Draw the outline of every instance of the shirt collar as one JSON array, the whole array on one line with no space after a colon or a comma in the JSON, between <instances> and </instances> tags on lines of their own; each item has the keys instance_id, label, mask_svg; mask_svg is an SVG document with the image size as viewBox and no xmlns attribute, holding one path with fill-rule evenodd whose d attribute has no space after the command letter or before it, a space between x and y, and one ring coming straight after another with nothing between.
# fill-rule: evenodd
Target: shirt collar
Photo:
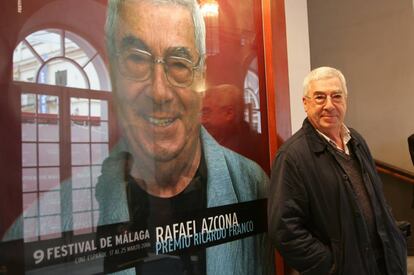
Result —
<instances>
[{"instance_id":1,"label":"shirt collar","mask_svg":"<svg viewBox=\"0 0 414 275\"><path fill-rule=\"evenodd\" d=\"M345 154L349 155L349 151L348 144L351 139L350 131L346 126L345 124L342 124L341 131L341 136L344 146L344 150L341 149L334 141L317 129L315 128L318 133L332 145L339 150L344 152Z\"/></svg>"}]
</instances>

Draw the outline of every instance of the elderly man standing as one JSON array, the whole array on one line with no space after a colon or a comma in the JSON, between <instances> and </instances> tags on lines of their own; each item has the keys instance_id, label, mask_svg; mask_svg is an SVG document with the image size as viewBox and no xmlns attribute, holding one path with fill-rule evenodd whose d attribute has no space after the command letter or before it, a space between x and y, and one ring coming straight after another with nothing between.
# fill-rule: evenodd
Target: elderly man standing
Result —
<instances>
[{"instance_id":1,"label":"elderly man standing","mask_svg":"<svg viewBox=\"0 0 414 275\"><path fill-rule=\"evenodd\" d=\"M404 237L397 227L393 217L386 204L382 191L382 183L376 171L375 164L365 141L356 131L345 126L344 121L347 105L347 90L344 76L339 70L328 67L320 67L310 72L304 81L304 90L303 103L307 116L301 129L288 140L278 151L272 170L269 204L269 233L276 246L288 264L303 274L312 275L334 274L371 275L371 274L406 275L406 245Z\"/></svg>"},{"instance_id":2,"label":"elderly man standing","mask_svg":"<svg viewBox=\"0 0 414 275\"><path fill-rule=\"evenodd\" d=\"M110 0L106 28L116 110L125 138L104 162L95 195L100 206L99 225L127 222L143 227L172 223L180 215L189 211L197 212L206 208L260 199L266 197L267 176L257 164L219 145L200 124L200 117L205 71L205 32L203 18L195 0ZM262 234L206 248L171 255L164 255L136 261L135 270L136 274L264 274L273 270L272 255L263 233Z\"/></svg>"}]
</instances>

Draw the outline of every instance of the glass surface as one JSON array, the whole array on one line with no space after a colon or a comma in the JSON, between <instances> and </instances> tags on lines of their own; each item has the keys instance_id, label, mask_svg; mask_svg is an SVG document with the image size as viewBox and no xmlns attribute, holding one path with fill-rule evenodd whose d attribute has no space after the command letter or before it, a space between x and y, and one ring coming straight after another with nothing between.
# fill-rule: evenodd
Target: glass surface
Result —
<instances>
[{"instance_id":1,"label":"glass surface","mask_svg":"<svg viewBox=\"0 0 414 275\"><path fill-rule=\"evenodd\" d=\"M31 142L29 141L35 142L37 139L36 131L37 131L36 123L36 119L34 117L29 119L34 122L29 122L23 123L21 124L22 130L22 141ZM22 114L22 119L23 121L27 121L27 115Z\"/></svg>"},{"instance_id":2,"label":"glass surface","mask_svg":"<svg viewBox=\"0 0 414 275\"><path fill-rule=\"evenodd\" d=\"M90 83L90 89L95 90L101 90L101 81L93 62L89 62L84 68L85 71L89 79Z\"/></svg>"},{"instance_id":3,"label":"glass surface","mask_svg":"<svg viewBox=\"0 0 414 275\"><path fill-rule=\"evenodd\" d=\"M22 114L25 113L36 113L36 108L37 104L36 95L34 94L22 93L21 96L21 110Z\"/></svg>"},{"instance_id":4,"label":"glass surface","mask_svg":"<svg viewBox=\"0 0 414 275\"><path fill-rule=\"evenodd\" d=\"M91 185L91 179L90 170L90 166L85 166L87 167L72 167L72 188L81 188L90 187Z\"/></svg>"},{"instance_id":5,"label":"glass surface","mask_svg":"<svg viewBox=\"0 0 414 275\"><path fill-rule=\"evenodd\" d=\"M45 120L50 119L55 119L58 117L59 109L59 98L56 96L38 94L38 116L45 119ZM43 114L45 115L40 115Z\"/></svg>"},{"instance_id":6,"label":"glass surface","mask_svg":"<svg viewBox=\"0 0 414 275\"><path fill-rule=\"evenodd\" d=\"M92 125L91 130L91 138L92 142L108 142L108 134L109 136L108 123L106 122L97 122L91 121Z\"/></svg>"},{"instance_id":7,"label":"glass surface","mask_svg":"<svg viewBox=\"0 0 414 275\"><path fill-rule=\"evenodd\" d=\"M40 195L39 204L40 212L40 216L42 216L54 214L58 214L61 212L60 199L60 192L58 191L49 191L47 192L41 192Z\"/></svg>"},{"instance_id":8,"label":"glass surface","mask_svg":"<svg viewBox=\"0 0 414 275\"><path fill-rule=\"evenodd\" d=\"M31 45L38 55L45 61L53 57L60 56L62 53L61 36L59 31L50 29L48 30L43 30L33 33L26 37L27 42Z\"/></svg>"},{"instance_id":9,"label":"glass surface","mask_svg":"<svg viewBox=\"0 0 414 275\"><path fill-rule=\"evenodd\" d=\"M24 234L24 238L25 242L37 240L37 236L39 235L38 226L38 218L24 218L23 225Z\"/></svg>"},{"instance_id":10,"label":"glass surface","mask_svg":"<svg viewBox=\"0 0 414 275\"><path fill-rule=\"evenodd\" d=\"M40 217L40 235L42 235L41 239L45 239L54 238L61 236L61 220L60 215L53 215L55 216L50 216Z\"/></svg>"},{"instance_id":11,"label":"glass surface","mask_svg":"<svg viewBox=\"0 0 414 275\"><path fill-rule=\"evenodd\" d=\"M60 158L59 160L60 155L59 150L59 144L53 143L40 143L39 145L38 143L39 149L39 166L59 166Z\"/></svg>"},{"instance_id":12,"label":"glass surface","mask_svg":"<svg viewBox=\"0 0 414 275\"><path fill-rule=\"evenodd\" d=\"M73 190L72 193L72 201L73 211L75 212L82 211L91 210L92 205L91 198L91 190L89 189L82 189L78 190Z\"/></svg>"},{"instance_id":13,"label":"glass surface","mask_svg":"<svg viewBox=\"0 0 414 275\"><path fill-rule=\"evenodd\" d=\"M98 224L99 218L99 211L93 211L93 226L96 228Z\"/></svg>"},{"instance_id":14,"label":"glass surface","mask_svg":"<svg viewBox=\"0 0 414 275\"><path fill-rule=\"evenodd\" d=\"M92 183L93 187L95 187L98 181L98 177L101 175L101 171L102 167L99 165L95 165L91 167L92 173Z\"/></svg>"},{"instance_id":15,"label":"glass surface","mask_svg":"<svg viewBox=\"0 0 414 275\"><path fill-rule=\"evenodd\" d=\"M85 98L79 98L71 97L70 104L70 113L73 120L73 116L88 117L89 117L89 99Z\"/></svg>"},{"instance_id":16,"label":"glass surface","mask_svg":"<svg viewBox=\"0 0 414 275\"><path fill-rule=\"evenodd\" d=\"M37 72L41 65L41 63L32 51L30 47L23 41L15 48L13 55L13 80L20 81L31 82L35 82Z\"/></svg>"},{"instance_id":17,"label":"glass surface","mask_svg":"<svg viewBox=\"0 0 414 275\"><path fill-rule=\"evenodd\" d=\"M77 63L82 67L89 61L89 59L84 50L76 43L70 39L66 37L65 37L64 41L65 49L65 57L69 58Z\"/></svg>"},{"instance_id":18,"label":"glass surface","mask_svg":"<svg viewBox=\"0 0 414 275\"><path fill-rule=\"evenodd\" d=\"M85 40L74 33L60 29L47 29L32 33L15 48L13 55L13 79L26 82L36 82L46 84L79 88L90 88L96 90L104 89L110 91L110 82L105 63L92 46Z\"/></svg>"},{"instance_id":19,"label":"glass surface","mask_svg":"<svg viewBox=\"0 0 414 275\"><path fill-rule=\"evenodd\" d=\"M98 118L101 120L108 120L108 102L105 100L91 99L91 117Z\"/></svg>"},{"instance_id":20,"label":"glass surface","mask_svg":"<svg viewBox=\"0 0 414 275\"><path fill-rule=\"evenodd\" d=\"M60 182L59 167L54 167L52 168L39 168L39 190L43 191L50 190L59 190L60 188Z\"/></svg>"},{"instance_id":21,"label":"glass surface","mask_svg":"<svg viewBox=\"0 0 414 275\"><path fill-rule=\"evenodd\" d=\"M50 118L48 119L39 119L39 121L44 121L43 123L39 123L38 125L39 137L39 141L42 142L59 142L59 120L54 118Z\"/></svg>"},{"instance_id":22,"label":"glass surface","mask_svg":"<svg viewBox=\"0 0 414 275\"><path fill-rule=\"evenodd\" d=\"M95 195L96 190L94 187L92 190L92 206L94 210L99 209L99 205Z\"/></svg>"},{"instance_id":23,"label":"glass surface","mask_svg":"<svg viewBox=\"0 0 414 275\"><path fill-rule=\"evenodd\" d=\"M71 122L71 142L89 142L90 140L90 134L89 129L90 131L89 122L87 118L88 117L72 116L73 120Z\"/></svg>"},{"instance_id":24,"label":"glass surface","mask_svg":"<svg viewBox=\"0 0 414 275\"><path fill-rule=\"evenodd\" d=\"M23 168L22 171L22 186L23 192L37 191L37 169L35 168Z\"/></svg>"},{"instance_id":25,"label":"glass surface","mask_svg":"<svg viewBox=\"0 0 414 275\"><path fill-rule=\"evenodd\" d=\"M74 213L73 218L73 225L75 232L75 234L82 234L92 232L92 217L91 212L88 212L84 213Z\"/></svg>"},{"instance_id":26,"label":"glass surface","mask_svg":"<svg viewBox=\"0 0 414 275\"><path fill-rule=\"evenodd\" d=\"M24 123L22 123L22 141L36 141L37 138L36 133L36 119L34 118L30 119L34 122Z\"/></svg>"},{"instance_id":27,"label":"glass surface","mask_svg":"<svg viewBox=\"0 0 414 275\"><path fill-rule=\"evenodd\" d=\"M73 166L80 165L89 165L90 163L90 148L89 144L72 144L71 147L72 164Z\"/></svg>"},{"instance_id":28,"label":"glass surface","mask_svg":"<svg viewBox=\"0 0 414 275\"><path fill-rule=\"evenodd\" d=\"M32 166L36 166L37 164L37 148L36 144L32 143L22 143L22 166L25 167Z\"/></svg>"},{"instance_id":29,"label":"glass surface","mask_svg":"<svg viewBox=\"0 0 414 275\"><path fill-rule=\"evenodd\" d=\"M108 156L108 144L104 143L102 144L91 144L92 152L92 164L99 164L103 163L104 159Z\"/></svg>"},{"instance_id":30,"label":"glass surface","mask_svg":"<svg viewBox=\"0 0 414 275\"><path fill-rule=\"evenodd\" d=\"M26 217L33 217L38 215L37 194L38 193L24 193L23 196L23 216Z\"/></svg>"},{"instance_id":31,"label":"glass surface","mask_svg":"<svg viewBox=\"0 0 414 275\"><path fill-rule=\"evenodd\" d=\"M261 133L261 118L260 105L259 84L259 80L258 76L254 70L248 70L245 78L244 85L244 97L245 103L247 107L245 113L245 120L249 123L251 127L259 133ZM249 66L255 67L257 71L257 61L256 58L254 63Z\"/></svg>"},{"instance_id":32,"label":"glass surface","mask_svg":"<svg viewBox=\"0 0 414 275\"><path fill-rule=\"evenodd\" d=\"M23 64L26 60L17 57L27 55L35 65L36 57L29 51L32 45L44 63L40 70L39 65L28 68L31 75L35 76L39 71L39 82L55 86L34 85L20 84L39 94L25 97L22 101L21 113L25 113L24 120L13 126L22 127L22 138L26 147L23 151L23 162L26 166L22 170L23 189L26 193L25 205L28 215L37 215L37 220L30 216L25 223L25 237L34 237L42 235L38 240L48 239L61 236L62 224L71 225L74 234L81 234L91 232L98 222L100 214L102 222L108 222L118 209L109 207L113 204L110 194L100 199L101 210L95 196L98 177L103 177L99 191L109 192L118 191L118 186L105 186L104 182L111 184L123 183L115 173L110 173L113 167L110 161L105 168L105 177L101 174L102 164L109 154L109 140L114 147L123 133L117 119L122 120L128 118L112 117L113 101L106 93L79 89L71 89L72 87L97 89L110 86L105 66L110 60L104 51L103 28L106 4L98 5L92 0L87 0L84 5L69 5L73 9L63 9L64 21L69 18L88 18L71 13L85 13L100 17L86 19L93 23L85 27L81 32L97 46L100 54L105 54L104 63L90 45L76 34L63 30L55 31L45 30L29 36L27 45L22 44L21 49L15 50L16 69L15 74L23 75ZM262 35L256 31L261 29L261 14L255 14L256 7L251 2L237 1L229 1L218 10L220 17L206 19L207 43L206 80L199 89L209 89L208 85L215 83L237 84L241 91L251 59L260 52ZM178 137L166 127L174 121L168 117L182 116L182 111L175 109L158 109L154 106L144 106L141 113L145 113L147 121L162 133L166 144L178 144L177 138L183 137L180 127ZM34 6L39 7L40 14L23 12L21 25L34 16L34 22L45 22L44 26L48 26L48 18L36 18L36 14L47 15L49 7L58 6L46 4L42 6L42 0ZM71 271L70 263L57 266L47 266L48 271L65 274ZM238 149L257 144L246 139L244 134L238 134L234 137L242 142L236 142ZM75 243L76 238L71 238L72 232L66 232L63 238L55 241L64 244ZM96 263L92 260L79 266L79 273L88 273L89 267ZM166 222L158 217L159 209L155 209L150 204L148 212L155 213L155 221ZM138 89L143 85L136 85L124 79L117 87L127 84ZM175 47L174 37L167 37L168 47ZM171 226L180 215L175 212L171 214ZM37 26L28 26L21 30L21 34L26 33ZM166 179L167 175L159 175L162 169L157 169L154 176ZM169 75L180 81L180 76L170 71ZM176 53L186 55L186 49L179 48ZM160 57L165 57L170 50L169 48L162 52ZM83 8L90 6L97 8L86 12ZM135 90L137 97L131 100L138 102L140 94ZM150 34L157 40L157 33L152 30ZM179 102L190 106L195 101ZM134 138L146 138L139 132ZM113 165L124 165L123 160L120 164L116 159ZM54 19L58 19L57 12L52 12ZM162 66L158 64L153 67L162 70ZM138 226L147 226L138 220ZM167 151L174 150L174 146L170 146ZM246 246L246 251L255 249ZM188 92L182 100L187 100ZM114 224L122 221L114 219ZM169 129L175 129L174 123ZM146 143L152 143L149 137ZM18 183L15 189L21 189ZM237 257L242 258L246 255L242 254ZM143 161L137 156L136 161ZM87 239L90 235L80 237ZM120 205L126 206L123 200ZM256 121L261 124L260 117ZM270 162L265 160L267 167ZM158 49L148 49L154 52ZM155 243L150 243L153 249Z\"/></svg>"},{"instance_id":33,"label":"glass surface","mask_svg":"<svg viewBox=\"0 0 414 275\"><path fill-rule=\"evenodd\" d=\"M68 60L61 58L57 59L54 59L48 62L41 70L39 75L38 82L41 83L52 85L64 86L76 88L82 88L86 89L90 87L87 82L86 76L82 70L77 66Z\"/></svg>"}]
</instances>

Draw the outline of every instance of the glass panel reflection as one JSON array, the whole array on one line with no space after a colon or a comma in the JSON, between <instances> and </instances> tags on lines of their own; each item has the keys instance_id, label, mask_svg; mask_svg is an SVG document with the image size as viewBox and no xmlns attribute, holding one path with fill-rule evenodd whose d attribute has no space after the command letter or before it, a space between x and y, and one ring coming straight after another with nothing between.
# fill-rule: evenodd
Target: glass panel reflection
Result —
<instances>
[{"instance_id":1,"label":"glass panel reflection","mask_svg":"<svg viewBox=\"0 0 414 275\"><path fill-rule=\"evenodd\" d=\"M29 241L33 241L37 240L37 236L39 235L38 228L38 219L36 218L24 218L23 225L24 223L24 239L27 243Z\"/></svg>"},{"instance_id":2,"label":"glass panel reflection","mask_svg":"<svg viewBox=\"0 0 414 275\"><path fill-rule=\"evenodd\" d=\"M35 82L36 78L37 70L41 67L41 63L37 57L33 53L28 45L23 41L15 48L13 55L13 80L20 81L31 82Z\"/></svg>"},{"instance_id":3,"label":"glass panel reflection","mask_svg":"<svg viewBox=\"0 0 414 275\"><path fill-rule=\"evenodd\" d=\"M37 169L35 168L26 168L22 169L22 186L23 192L36 191L37 189Z\"/></svg>"},{"instance_id":4,"label":"glass panel reflection","mask_svg":"<svg viewBox=\"0 0 414 275\"><path fill-rule=\"evenodd\" d=\"M55 215L53 216L49 216L41 217L40 220L40 235L42 235L41 239L47 239L51 238L60 237L61 235L61 226L60 215Z\"/></svg>"},{"instance_id":5,"label":"glass panel reflection","mask_svg":"<svg viewBox=\"0 0 414 275\"><path fill-rule=\"evenodd\" d=\"M61 212L60 205L60 192L58 191L51 191L47 192L42 192L40 196L42 197L39 200L40 211L40 215L42 216L54 214L58 214Z\"/></svg>"},{"instance_id":6,"label":"glass panel reflection","mask_svg":"<svg viewBox=\"0 0 414 275\"><path fill-rule=\"evenodd\" d=\"M95 194L96 190L94 187L92 190L93 195L92 198L92 206L94 210L99 209L99 204L97 200L96 201L96 197Z\"/></svg>"},{"instance_id":7,"label":"glass panel reflection","mask_svg":"<svg viewBox=\"0 0 414 275\"><path fill-rule=\"evenodd\" d=\"M65 56L79 64L80 66L84 66L89 60L88 56L86 54L79 45L70 39L66 37L65 38L64 40L65 44Z\"/></svg>"},{"instance_id":8,"label":"glass panel reflection","mask_svg":"<svg viewBox=\"0 0 414 275\"><path fill-rule=\"evenodd\" d=\"M90 61L84 68L84 70L88 77L90 81L90 89L97 90L101 90L101 83L102 79L100 79L96 69L93 63L93 61Z\"/></svg>"},{"instance_id":9,"label":"glass panel reflection","mask_svg":"<svg viewBox=\"0 0 414 275\"><path fill-rule=\"evenodd\" d=\"M89 129L90 129L89 125L89 121L85 118L79 118L71 121L71 141L74 142L89 142L90 140L90 136ZM73 119L76 116L72 116Z\"/></svg>"},{"instance_id":10,"label":"glass panel reflection","mask_svg":"<svg viewBox=\"0 0 414 275\"><path fill-rule=\"evenodd\" d=\"M91 186L91 182L90 167L88 166L86 167L72 167L72 188L82 188L89 187Z\"/></svg>"},{"instance_id":11,"label":"glass panel reflection","mask_svg":"<svg viewBox=\"0 0 414 275\"><path fill-rule=\"evenodd\" d=\"M74 213L73 218L73 225L75 232L76 230L75 234L82 234L92 232L92 219L90 211L85 213Z\"/></svg>"},{"instance_id":12,"label":"glass panel reflection","mask_svg":"<svg viewBox=\"0 0 414 275\"><path fill-rule=\"evenodd\" d=\"M59 112L59 101L57 96L45 95L38 95L38 113L41 114L49 114L47 115L39 115L39 119L40 117L44 119L43 121L38 121L40 122L38 123L47 121L47 119L56 119Z\"/></svg>"},{"instance_id":13,"label":"glass panel reflection","mask_svg":"<svg viewBox=\"0 0 414 275\"><path fill-rule=\"evenodd\" d=\"M75 212L82 211L91 210L91 203L92 205L91 198L91 190L89 189L82 189L80 190L73 190L72 193L72 199L73 211Z\"/></svg>"},{"instance_id":14,"label":"glass panel reflection","mask_svg":"<svg viewBox=\"0 0 414 275\"><path fill-rule=\"evenodd\" d=\"M22 93L21 98L21 110L22 114L25 113L36 113L36 107L37 105L36 96L37 95L33 94Z\"/></svg>"},{"instance_id":15,"label":"glass panel reflection","mask_svg":"<svg viewBox=\"0 0 414 275\"><path fill-rule=\"evenodd\" d=\"M37 193L24 193L23 196L23 211L24 209L23 216L26 217L34 217L38 215L37 198Z\"/></svg>"},{"instance_id":16,"label":"glass panel reflection","mask_svg":"<svg viewBox=\"0 0 414 275\"><path fill-rule=\"evenodd\" d=\"M43 123L39 123L38 127L39 131L39 141L48 142L58 142L59 140L59 123L58 119L55 119L52 118L43 120L45 122Z\"/></svg>"},{"instance_id":17,"label":"glass panel reflection","mask_svg":"<svg viewBox=\"0 0 414 275\"><path fill-rule=\"evenodd\" d=\"M36 131L37 131L36 126L36 120L32 114L28 113L22 113L22 141L35 141L37 140Z\"/></svg>"},{"instance_id":18,"label":"glass panel reflection","mask_svg":"<svg viewBox=\"0 0 414 275\"><path fill-rule=\"evenodd\" d=\"M47 29L32 33L19 43L14 50L13 57L13 79L18 81L35 82L53 85L81 88L85 88L110 91L110 82L105 63L94 48L84 39L74 33L60 29Z\"/></svg>"},{"instance_id":19,"label":"glass panel reflection","mask_svg":"<svg viewBox=\"0 0 414 275\"><path fill-rule=\"evenodd\" d=\"M72 165L76 166L77 165L89 165L90 163L90 148L89 144L72 144L71 148L72 164Z\"/></svg>"},{"instance_id":20,"label":"glass panel reflection","mask_svg":"<svg viewBox=\"0 0 414 275\"><path fill-rule=\"evenodd\" d=\"M87 81L86 76L79 66L77 66L73 63L63 58L58 58L49 61L42 69L40 72L38 81L41 83L60 86L64 86L78 88L89 88L89 85Z\"/></svg>"},{"instance_id":21,"label":"glass panel reflection","mask_svg":"<svg viewBox=\"0 0 414 275\"><path fill-rule=\"evenodd\" d=\"M62 55L61 39L60 30L50 29L48 30L44 30L33 33L26 37L26 39L28 42L42 59L45 61L50 58Z\"/></svg>"},{"instance_id":22,"label":"glass panel reflection","mask_svg":"<svg viewBox=\"0 0 414 275\"><path fill-rule=\"evenodd\" d=\"M92 166L91 171L92 169L92 186L95 187L97 183L98 179L99 175L100 177L101 171L101 167L100 165L98 166Z\"/></svg>"},{"instance_id":23,"label":"glass panel reflection","mask_svg":"<svg viewBox=\"0 0 414 275\"><path fill-rule=\"evenodd\" d=\"M99 218L99 211L93 211L93 224L94 228L96 228L98 224Z\"/></svg>"},{"instance_id":24,"label":"glass panel reflection","mask_svg":"<svg viewBox=\"0 0 414 275\"><path fill-rule=\"evenodd\" d=\"M106 122L100 122L99 125L97 125L93 122L91 129L91 136L92 142L108 142L108 132L109 134L108 127L108 123Z\"/></svg>"},{"instance_id":25,"label":"glass panel reflection","mask_svg":"<svg viewBox=\"0 0 414 275\"><path fill-rule=\"evenodd\" d=\"M44 191L49 190L59 190L60 188L60 182L59 167L55 167L51 168L40 168L39 171L39 189Z\"/></svg>"},{"instance_id":26,"label":"glass panel reflection","mask_svg":"<svg viewBox=\"0 0 414 275\"><path fill-rule=\"evenodd\" d=\"M53 143L43 143L39 144L39 165L42 166L59 166L59 156L60 158L59 149L59 144Z\"/></svg>"},{"instance_id":27,"label":"glass panel reflection","mask_svg":"<svg viewBox=\"0 0 414 275\"><path fill-rule=\"evenodd\" d=\"M37 164L37 148L36 144L32 143L22 143L22 166L25 167L32 166L36 166Z\"/></svg>"},{"instance_id":28,"label":"glass panel reflection","mask_svg":"<svg viewBox=\"0 0 414 275\"><path fill-rule=\"evenodd\" d=\"M21 112L22 134L22 141L37 141L36 117L35 119L36 113L36 107L37 103L35 94L25 94L24 92L21 96Z\"/></svg>"},{"instance_id":29,"label":"glass panel reflection","mask_svg":"<svg viewBox=\"0 0 414 275\"><path fill-rule=\"evenodd\" d=\"M102 120L108 120L108 104L106 100L101 100L91 99L91 117L96 117L101 119Z\"/></svg>"},{"instance_id":30,"label":"glass panel reflection","mask_svg":"<svg viewBox=\"0 0 414 275\"><path fill-rule=\"evenodd\" d=\"M91 145L92 149L92 164L101 164L108 155L108 144L104 143L105 144L93 144Z\"/></svg>"},{"instance_id":31,"label":"glass panel reflection","mask_svg":"<svg viewBox=\"0 0 414 275\"><path fill-rule=\"evenodd\" d=\"M73 120L74 119L73 116L89 117L89 99L85 98L77 98L71 97L70 109L70 113Z\"/></svg>"}]
</instances>

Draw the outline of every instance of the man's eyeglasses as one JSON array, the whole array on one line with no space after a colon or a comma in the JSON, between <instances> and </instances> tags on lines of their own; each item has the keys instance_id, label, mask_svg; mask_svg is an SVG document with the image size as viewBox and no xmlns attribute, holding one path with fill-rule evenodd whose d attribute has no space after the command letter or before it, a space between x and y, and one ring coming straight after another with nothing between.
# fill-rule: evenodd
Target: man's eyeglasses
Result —
<instances>
[{"instance_id":1,"label":"man's eyeglasses","mask_svg":"<svg viewBox=\"0 0 414 275\"><path fill-rule=\"evenodd\" d=\"M151 53L138 49L129 49L122 52L118 53L118 67L122 75L127 78L140 82L147 80L152 76L155 64L159 64L163 65L164 71L167 79L172 86L181 87L187 87L192 84L194 76L194 70L198 69L201 57L200 56L195 64L190 60L184 57L176 56L167 56L163 58L154 57Z\"/></svg>"},{"instance_id":2,"label":"man's eyeglasses","mask_svg":"<svg viewBox=\"0 0 414 275\"><path fill-rule=\"evenodd\" d=\"M327 102L327 98L330 97L332 102L335 103L342 103L344 100L344 94L341 92L336 92L331 94L319 93L314 94L312 97L306 96L305 97L314 101L316 104L321 105L325 104Z\"/></svg>"}]
</instances>

